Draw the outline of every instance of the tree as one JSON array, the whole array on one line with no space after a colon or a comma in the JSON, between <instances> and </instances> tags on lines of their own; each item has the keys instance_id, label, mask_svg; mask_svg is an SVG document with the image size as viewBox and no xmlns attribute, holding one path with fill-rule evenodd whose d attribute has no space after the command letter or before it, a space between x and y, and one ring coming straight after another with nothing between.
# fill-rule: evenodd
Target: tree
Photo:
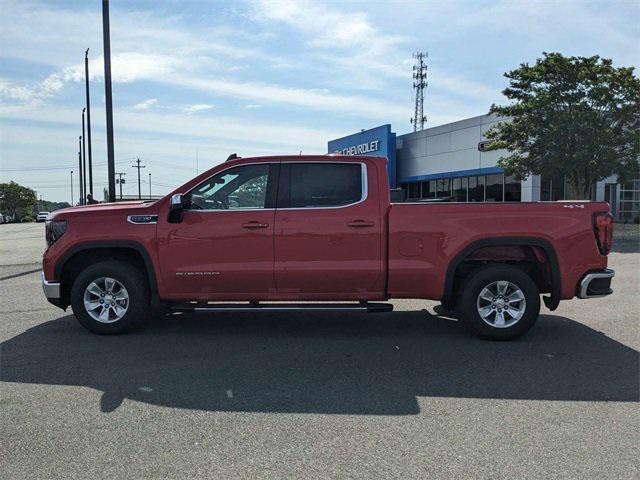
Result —
<instances>
[{"instance_id":1,"label":"tree","mask_svg":"<svg viewBox=\"0 0 640 480\"><path fill-rule=\"evenodd\" d=\"M8 214L14 217L18 214L21 215L27 212L31 212L37 200L36 193L35 191L27 187L22 186L12 181L8 183L0 183L0 209L4 214Z\"/></svg>"},{"instance_id":2,"label":"tree","mask_svg":"<svg viewBox=\"0 0 640 480\"><path fill-rule=\"evenodd\" d=\"M638 159L640 152L640 80L633 75L634 68L614 68L611 60L598 57L566 57L558 53L545 53L533 66L525 63L518 68L504 74L510 83L503 93L512 103L506 106L492 105L491 111L506 119L498 123L486 133L490 141L489 150L507 149L510 155L500 158L498 163L508 173L522 179L532 174L539 174L551 177L565 174L569 191L569 198L588 199L592 183L617 173L623 181L638 171Z\"/></svg>"}]
</instances>

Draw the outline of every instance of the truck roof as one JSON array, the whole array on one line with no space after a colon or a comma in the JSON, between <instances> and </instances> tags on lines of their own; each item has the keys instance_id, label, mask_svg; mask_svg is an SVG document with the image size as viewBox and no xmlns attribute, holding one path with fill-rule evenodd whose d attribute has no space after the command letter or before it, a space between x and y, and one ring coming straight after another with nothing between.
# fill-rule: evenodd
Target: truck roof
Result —
<instances>
[{"instance_id":1,"label":"truck roof","mask_svg":"<svg viewBox=\"0 0 640 480\"><path fill-rule=\"evenodd\" d=\"M230 163L251 161L262 162L285 161L320 161L335 162L337 157L343 160L359 161L357 160L386 161L386 157L372 156L356 156L344 155L337 153L330 154L308 155L277 155L248 157L240 157L227 161Z\"/></svg>"}]
</instances>

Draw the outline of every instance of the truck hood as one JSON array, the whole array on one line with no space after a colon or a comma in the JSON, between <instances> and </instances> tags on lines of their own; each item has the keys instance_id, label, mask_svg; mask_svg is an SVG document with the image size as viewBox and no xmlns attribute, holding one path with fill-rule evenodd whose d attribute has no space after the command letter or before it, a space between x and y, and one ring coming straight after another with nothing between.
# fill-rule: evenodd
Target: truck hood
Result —
<instances>
[{"instance_id":1,"label":"truck hood","mask_svg":"<svg viewBox=\"0 0 640 480\"><path fill-rule=\"evenodd\" d=\"M123 201L125 202L104 203L94 204L82 206L78 206L62 209L52 212L49 217L51 219L62 219L70 217L83 216L89 214L97 214L122 213L129 212L133 213L150 214L155 212L155 206L158 201ZM149 211L149 209L154 211Z\"/></svg>"}]
</instances>

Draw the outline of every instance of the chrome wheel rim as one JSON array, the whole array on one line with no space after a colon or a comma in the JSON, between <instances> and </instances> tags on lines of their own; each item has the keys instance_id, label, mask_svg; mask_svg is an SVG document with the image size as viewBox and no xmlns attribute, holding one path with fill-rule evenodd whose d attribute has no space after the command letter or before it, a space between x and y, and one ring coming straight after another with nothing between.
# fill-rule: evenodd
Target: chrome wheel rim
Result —
<instances>
[{"instance_id":1,"label":"chrome wheel rim","mask_svg":"<svg viewBox=\"0 0 640 480\"><path fill-rule=\"evenodd\" d=\"M128 310L129 302L129 296L127 291L123 284L117 280L110 277L101 277L91 282L86 288L84 294L84 305L87 312L93 319L101 323L114 323L122 319Z\"/></svg>"},{"instance_id":2,"label":"chrome wheel rim","mask_svg":"<svg viewBox=\"0 0 640 480\"><path fill-rule=\"evenodd\" d=\"M516 285L508 281L502 280L491 283L483 288L480 292L477 299L477 309L478 313L484 322L490 326L496 328L508 328L518 323L525 313L526 307L526 301L523 291Z\"/></svg>"}]
</instances>

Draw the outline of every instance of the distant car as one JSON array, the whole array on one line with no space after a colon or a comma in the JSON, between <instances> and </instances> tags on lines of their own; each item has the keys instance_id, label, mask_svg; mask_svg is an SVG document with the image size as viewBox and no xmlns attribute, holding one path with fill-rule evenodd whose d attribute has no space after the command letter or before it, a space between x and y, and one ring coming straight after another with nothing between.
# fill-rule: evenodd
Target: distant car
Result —
<instances>
[{"instance_id":1,"label":"distant car","mask_svg":"<svg viewBox=\"0 0 640 480\"><path fill-rule=\"evenodd\" d=\"M46 221L48 216L49 216L50 212L48 212L42 211L44 212L39 212L37 215L36 221L38 222L42 222Z\"/></svg>"}]
</instances>

